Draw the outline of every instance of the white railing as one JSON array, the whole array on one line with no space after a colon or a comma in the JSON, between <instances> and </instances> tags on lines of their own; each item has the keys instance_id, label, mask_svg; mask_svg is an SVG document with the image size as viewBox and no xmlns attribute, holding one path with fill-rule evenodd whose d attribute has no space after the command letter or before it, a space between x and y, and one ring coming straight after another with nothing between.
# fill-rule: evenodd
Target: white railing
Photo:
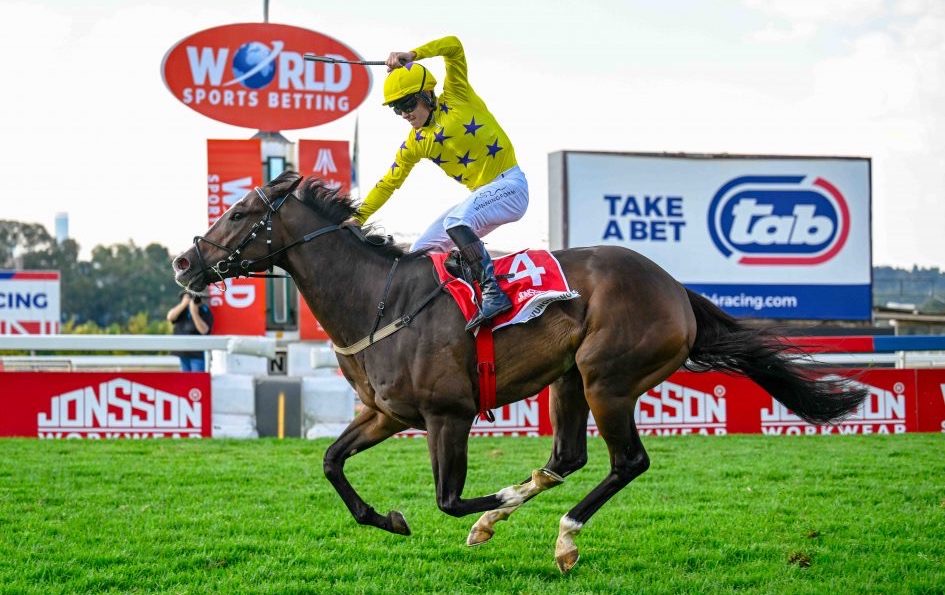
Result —
<instances>
[{"instance_id":1,"label":"white railing","mask_svg":"<svg viewBox=\"0 0 945 595\"><path fill-rule=\"evenodd\" d=\"M149 352L172 351L199 351L222 350L232 353L265 357L272 359L276 357L276 339L269 337L214 335L204 336L182 335L80 335L0 335L0 350L53 351L140 351Z\"/></svg>"}]
</instances>

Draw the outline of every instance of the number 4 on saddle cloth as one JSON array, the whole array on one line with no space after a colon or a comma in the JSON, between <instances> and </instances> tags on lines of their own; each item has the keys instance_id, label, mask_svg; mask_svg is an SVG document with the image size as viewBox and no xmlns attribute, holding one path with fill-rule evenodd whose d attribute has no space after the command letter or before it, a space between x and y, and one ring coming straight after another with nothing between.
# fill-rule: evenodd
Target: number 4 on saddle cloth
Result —
<instances>
[{"instance_id":1,"label":"number 4 on saddle cloth","mask_svg":"<svg viewBox=\"0 0 945 595\"><path fill-rule=\"evenodd\" d=\"M546 250L524 250L494 260L494 268L500 289L512 300L513 308L480 325L477 329L476 338L480 396L480 415L484 420L495 421L491 411L495 407L496 399L494 353L492 338L493 331L513 324L524 323L541 315L550 303L580 297L578 292L570 289L557 259ZM444 283L468 322L477 314L479 300L478 287L462 277L462 267L456 250L447 255L440 253L429 254L440 280Z\"/></svg>"},{"instance_id":2,"label":"number 4 on saddle cloth","mask_svg":"<svg viewBox=\"0 0 945 595\"><path fill-rule=\"evenodd\" d=\"M494 269L500 287L513 303L513 308L500 314L490 321L493 332L508 325L526 322L541 315L551 302L579 298L579 293L570 289L559 264L555 257L545 250L524 250L519 252L494 259ZM459 276L458 251L453 251L449 255L441 253L430 254L439 277L455 300L468 323L477 314L478 287Z\"/></svg>"}]
</instances>

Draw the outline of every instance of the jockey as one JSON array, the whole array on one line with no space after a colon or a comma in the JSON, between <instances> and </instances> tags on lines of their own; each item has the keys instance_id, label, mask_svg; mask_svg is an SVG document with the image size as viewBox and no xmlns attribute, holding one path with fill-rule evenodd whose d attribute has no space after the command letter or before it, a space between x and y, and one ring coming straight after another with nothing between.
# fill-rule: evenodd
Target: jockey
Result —
<instances>
[{"instance_id":1,"label":"jockey","mask_svg":"<svg viewBox=\"0 0 945 595\"><path fill-rule=\"evenodd\" d=\"M527 180L518 166L511 141L468 82L466 59L462 45L456 37L449 36L428 43L408 52L392 52L386 62L389 73L384 85L384 105L388 105L412 127L384 176L366 196L354 218L362 224L387 201L402 184L413 167L423 158L429 159L449 176L467 187L471 194L465 199L442 212L412 246L411 250L430 249L446 252L454 244L468 263L481 289L482 299L479 314L465 327L469 330L512 307L510 300L498 287L491 258L480 239L501 225L519 219L524 215L529 201ZM446 72L442 93L439 97L434 93L435 77L418 60L435 56L444 56Z\"/></svg>"}]
</instances>

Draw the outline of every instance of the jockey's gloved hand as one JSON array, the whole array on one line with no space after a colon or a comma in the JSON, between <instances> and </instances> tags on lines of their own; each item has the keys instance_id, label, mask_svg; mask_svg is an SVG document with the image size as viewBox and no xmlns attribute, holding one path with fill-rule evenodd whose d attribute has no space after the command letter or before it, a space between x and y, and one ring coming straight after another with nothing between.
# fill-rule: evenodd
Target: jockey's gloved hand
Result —
<instances>
[{"instance_id":1,"label":"jockey's gloved hand","mask_svg":"<svg viewBox=\"0 0 945 595\"><path fill-rule=\"evenodd\" d=\"M399 52L395 51L390 53L386 63L388 71L389 72L401 67L405 64L414 60L416 56L415 52Z\"/></svg>"}]
</instances>

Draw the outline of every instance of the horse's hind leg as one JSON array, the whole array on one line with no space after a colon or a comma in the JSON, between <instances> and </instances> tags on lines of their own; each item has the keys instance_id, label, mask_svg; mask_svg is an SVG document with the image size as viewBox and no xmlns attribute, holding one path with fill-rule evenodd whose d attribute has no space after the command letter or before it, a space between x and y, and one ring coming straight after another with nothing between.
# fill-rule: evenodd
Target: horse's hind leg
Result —
<instances>
[{"instance_id":1,"label":"horse's hind leg","mask_svg":"<svg viewBox=\"0 0 945 595\"><path fill-rule=\"evenodd\" d=\"M562 573L568 572L577 562L579 555L574 539L588 520L615 494L649 468L649 459L640 439L633 417L633 410L636 399L628 395L612 396L588 391L588 400L600 432L608 447L612 471L581 502L561 518L555 554L557 564Z\"/></svg>"},{"instance_id":2,"label":"horse's hind leg","mask_svg":"<svg viewBox=\"0 0 945 595\"><path fill-rule=\"evenodd\" d=\"M410 530L402 514L397 511L391 511L385 516L380 515L359 496L344 475L343 467L346 459L381 442L396 433L405 429L407 426L382 413L365 407L337 439L327 450L324 457L324 473L359 524L371 525L396 534L410 535Z\"/></svg>"},{"instance_id":3,"label":"horse's hind leg","mask_svg":"<svg viewBox=\"0 0 945 595\"><path fill-rule=\"evenodd\" d=\"M566 476L583 467L587 459L587 428L588 406L584 397L583 382L576 366L551 385L549 401L550 416L554 434L553 450L545 467L533 471L531 476L520 485L511 487L526 495L524 502L541 492L561 484ZM495 534L495 524L506 519L519 508L521 504L485 512L474 524L467 538L467 545L474 546L488 541Z\"/></svg>"}]
</instances>

